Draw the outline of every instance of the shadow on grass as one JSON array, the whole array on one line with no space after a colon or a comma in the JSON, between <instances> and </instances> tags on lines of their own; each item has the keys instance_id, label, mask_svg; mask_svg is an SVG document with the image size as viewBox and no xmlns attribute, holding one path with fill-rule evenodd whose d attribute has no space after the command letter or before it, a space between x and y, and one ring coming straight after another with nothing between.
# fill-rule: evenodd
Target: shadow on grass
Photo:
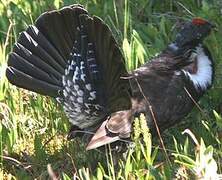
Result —
<instances>
[{"instance_id":1,"label":"shadow on grass","mask_svg":"<svg viewBox=\"0 0 222 180\"><path fill-rule=\"evenodd\" d=\"M105 166L105 153L101 151L94 150L90 151L85 151L85 145L80 139L76 139L71 141L66 140L65 136L61 135L55 136L49 140L46 140L47 144L43 143L41 135L36 135L34 139L29 141L29 142L34 144L26 144L25 146L26 148L15 153L8 154L3 157L4 170L5 174L9 175L10 174L17 179L35 179L33 178L42 179L49 179L49 175L48 172L49 164L56 176L61 176L63 172L72 178L74 174L78 173L78 169L85 167L89 168L92 173L94 173L99 162ZM32 146L34 146L32 151Z\"/></svg>"}]
</instances>

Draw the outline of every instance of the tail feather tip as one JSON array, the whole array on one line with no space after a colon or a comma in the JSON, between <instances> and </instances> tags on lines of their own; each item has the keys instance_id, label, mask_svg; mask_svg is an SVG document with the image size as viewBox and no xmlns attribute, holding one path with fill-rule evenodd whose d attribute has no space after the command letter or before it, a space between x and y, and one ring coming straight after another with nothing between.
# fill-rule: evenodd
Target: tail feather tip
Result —
<instances>
[{"instance_id":1,"label":"tail feather tip","mask_svg":"<svg viewBox=\"0 0 222 180\"><path fill-rule=\"evenodd\" d=\"M103 136L97 139L92 139L89 143L86 148L87 152L89 150L95 149L99 147L103 146L107 144L109 144L116 141L120 139L119 136L117 136L111 137L106 135L104 136Z\"/></svg>"},{"instance_id":2,"label":"tail feather tip","mask_svg":"<svg viewBox=\"0 0 222 180\"><path fill-rule=\"evenodd\" d=\"M105 128L107 122L109 121L107 120L102 123L102 124L98 129L95 134L92 138L88 144L86 148L87 151L93 149L95 149L102 146L116 141L120 139L117 133L116 135L114 134L110 134L112 135L107 134L106 126Z\"/></svg>"}]
</instances>

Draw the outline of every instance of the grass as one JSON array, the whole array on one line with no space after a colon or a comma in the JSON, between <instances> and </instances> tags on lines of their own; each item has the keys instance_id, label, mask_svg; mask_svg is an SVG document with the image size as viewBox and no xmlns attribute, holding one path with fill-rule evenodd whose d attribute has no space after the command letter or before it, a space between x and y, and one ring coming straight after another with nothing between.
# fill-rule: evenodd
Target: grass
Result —
<instances>
[{"instance_id":1,"label":"grass","mask_svg":"<svg viewBox=\"0 0 222 180\"><path fill-rule=\"evenodd\" d=\"M221 76L222 54L222 18L221 14L222 4L219 0L154 0L105 0L81 0L77 1L65 0L40 0L36 1L28 0L0 0L0 121L0 157L1 179L46 179L50 177L59 177L66 180L74 178L79 179L168 179L176 178L181 179L189 179L193 178L200 179L219 179L222 172L222 106L221 91L222 80ZM19 33L26 28L28 24L32 24L37 17L45 11L68 5L78 2L88 9L90 13L100 16L109 25L121 47L126 60L127 69L131 70L142 64L159 52L174 38L180 20L186 20L196 16L207 18L217 25L218 31L213 33L205 42L211 51L215 60L216 76L213 87L199 102L201 109L195 108L181 124L166 131L163 135L163 139L170 162L168 162L157 139L151 140L148 128L146 129L144 118L135 121L134 147L129 149L125 155L125 160L120 160L118 169L114 166L112 154L108 147L105 153L94 151L86 152L80 140L68 142L65 137L70 125L61 108L54 100L15 87L8 83L4 74L7 62L7 54L11 51ZM191 129L182 133L187 128Z\"/></svg>"}]
</instances>

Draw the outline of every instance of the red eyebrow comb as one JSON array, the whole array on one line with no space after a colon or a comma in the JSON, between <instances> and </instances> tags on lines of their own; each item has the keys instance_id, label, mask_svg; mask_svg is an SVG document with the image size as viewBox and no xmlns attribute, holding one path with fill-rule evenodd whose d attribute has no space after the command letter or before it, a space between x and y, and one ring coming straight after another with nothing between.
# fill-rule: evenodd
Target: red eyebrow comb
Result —
<instances>
[{"instance_id":1,"label":"red eyebrow comb","mask_svg":"<svg viewBox=\"0 0 222 180\"><path fill-rule=\"evenodd\" d=\"M201 18L195 18L192 20L192 24L197 25L203 25L209 22Z\"/></svg>"}]
</instances>

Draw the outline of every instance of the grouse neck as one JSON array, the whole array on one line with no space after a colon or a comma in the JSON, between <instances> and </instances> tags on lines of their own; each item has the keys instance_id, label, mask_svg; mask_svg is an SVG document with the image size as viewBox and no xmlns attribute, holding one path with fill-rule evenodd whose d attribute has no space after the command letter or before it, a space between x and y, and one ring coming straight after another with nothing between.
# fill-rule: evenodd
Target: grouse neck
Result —
<instances>
[{"instance_id":1,"label":"grouse neck","mask_svg":"<svg viewBox=\"0 0 222 180\"><path fill-rule=\"evenodd\" d=\"M182 70L184 73L189 79L193 84L196 90L200 90L204 91L209 88L212 84L213 78L213 62L209 53L202 45L198 45L194 50L191 55L189 60L192 62L189 66L193 66L193 71L189 71L186 67L183 69Z\"/></svg>"},{"instance_id":2,"label":"grouse neck","mask_svg":"<svg viewBox=\"0 0 222 180\"><path fill-rule=\"evenodd\" d=\"M201 43L196 41L192 41L192 42L185 44L180 44L177 42L173 42L168 45L168 50L170 50L170 51L175 53L175 54L179 53L183 53L183 52L188 50L191 49L196 49L197 46L198 48Z\"/></svg>"}]
</instances>

